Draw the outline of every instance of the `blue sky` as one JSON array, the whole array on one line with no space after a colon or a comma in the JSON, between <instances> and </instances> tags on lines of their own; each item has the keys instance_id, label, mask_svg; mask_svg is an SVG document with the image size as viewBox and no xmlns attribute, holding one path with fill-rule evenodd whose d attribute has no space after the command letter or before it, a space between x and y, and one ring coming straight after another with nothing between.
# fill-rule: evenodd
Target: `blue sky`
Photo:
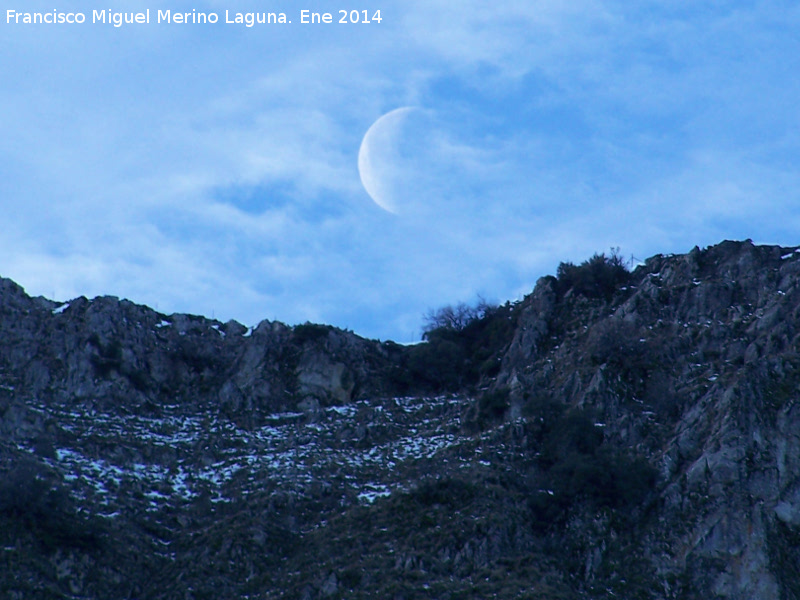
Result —
<instances>
[{"instance_id":1,"label":"blue sky","mask_svg":"<svg viewBox=\"0 0 800 600\"><path fill-rule=\"evenodd\" d=\"M326 322L372 338L417 341L427 310L480 296L499 302L519 299L563 260L579 261L615 246L627 257L686 251L728 239L752 238L756 243L800 245L800 109L800 7L788 2L517 1L386 0L349 5L320 0L310 3L205 0L57 2L61 12L123 11L160 10L211 12L285 12L292 24L246 27L239 25L16 25L0 22L4 58L0 63L0 195L5 223L0 239L0 275L14 279L30 293L65 300L78 296L116 295L169 312L189 312L254 325L265 318L289 323ZM385 139L374 159L399 208L394 215L370 199L359 178L358 155L362 138L379 117L399 107L414 107ZM340 8L381 10L382 23L300 25L300 8L337 15ZM52 12L53 2L4 3L3 10Z\"/></svg>"}]
</instances>

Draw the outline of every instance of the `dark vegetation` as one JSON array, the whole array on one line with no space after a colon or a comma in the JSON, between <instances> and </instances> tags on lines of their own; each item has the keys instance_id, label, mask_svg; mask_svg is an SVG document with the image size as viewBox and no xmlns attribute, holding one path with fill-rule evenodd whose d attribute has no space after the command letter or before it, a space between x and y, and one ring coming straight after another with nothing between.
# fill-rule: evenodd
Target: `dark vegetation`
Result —
<instances>
[{"instance_id":1,"label":"dark vegetation","mask_svg":"<svg viewBox=\"0 0 800 600\"><path fill-rule=\"evenodd\" d=\"M88 340L89 345L95 349L95 353L90 356L90 360L96 373L99 377L106 377L113 371L118 371L122 364L122 344L119 339L115 339L106 344L102 342L97 334L92 334Z\"/></svg>"},{"instance_id":2,"label":"dark vegetation","mask_svg":"<svg viewBox=\"0 0 800 600\"><path fill-rule=\"evenodd\" d=\"M332 326L316 324L306 322L306 323L298 325L293 328L293 339L297 345L302 345L307 342L312 342L326 338L330 332L334 330Z\"/></svg>"},{"instance_id":3,"label":"dark vegetation","mask_svg":"<svg viewBox=\"0 0 800 600\"><path fill-rule=\"evenodd\" d=\"M579 265L568 262L561 262L557 270L556 285L556 291L562 296L566 295L570 290L575 294L591 298L610 300L614 293L630 280L630 272L618 249L613 249L608 257L604 253L596 254Z\"/></svg>"},{"instance_id":4,"label":"dark vegetation","mask_svg":"<svg viewBox=\"0 0 800 600\"><path fill-rule=\"evenodd\" d=\"M784 590L782 597L787 599L800 597L800 530L777 519L771 526L767 533L768 550L771 561L775 567L774 571Z\"/></svg>"},{"instance_id":5,"label":"dark vegetation","mask_svg":"<svg viewBox=\"0 0 800 600\"><path fill-rule=\"evenodd\" d=\"M471 415L468 415L464 422L469 423L474 422L477 430L482 431L501 422L507 414L510 408L510 394L508 388L501 388L493 391L488 391L480 395L475 403L476 411L473 419L469 419Z\"/></svg>"},{"instance_id":6,"label":"dark vegetation","mask_svg":"<svg viewBox=\"0 0 800 600\"><path fill-rule=\"evenodd\" d=\"M461 508L477 496L479 491L476 485L465 480L448 477L441 477L425 481L409 493L409 501L416 503L422 509L429 509L435 506L440 506L455 509Z\"/></svg>"},{"instance_id":7,"label":"dark vegetation","mask_svg":"<svg viewBox=\"0 0 800 600\"><path fill-rule=\"evenodd\" d=\"M446 306L426 314L422 343L411 347L396 371L395 382L403 392L453 392L477 385L481 380L494 377L499 372L501 356L512 340L517 323L517 315L520 303L507 302L502 305L495 305L480 299L474 304L461 303ZM609 254L596 254L579 265L562 261L553 282L560 299L570 294L608 301L622 287L630 281L631 274L616 248ZM629 353L636 348L624 348Z\"/></svg>"},{"instance_id":8,"label":"dark vegetation","mask_svg":"<svg viewBox=\"0 0 800 600\"><path fill-rule=\"evenodd\" d=\"M606 424L599 422L591 409L574 407L570 408L558 400L548 397L528 398L524 407L525 418L522 437L525 441L519 448L520 463L514 469L528 472L527 478L507 480L504 486L524 493L528 498L528 505L532 513L534 530L547 530L562 526L573 510L588 507L592 511L612 510L622 516L646 504L657 485L657 471L643 458L609 443L604 433ZM503 388L483 394L473 405L481 431L501 422L509 407L509 391ZM464 490L479 490L480 486L473 484L467 486L449 481L437 480L420 487L415 493L421 498L437 498L436 504L445 504L442 495L464 496Z\"/></svg>"},{"instance_id":9,"label":"dark vegetation","mask_svg":"<svg viewBox=\"0 0 800 600\"><path fill-rule=\"evenodd\" d=\"M96 376L100 378L109 378L114 372L127 378L136 390L145 391L150 388L151 382L145 369L133 369L130 365L125 365L123 359L123 345L120 339L116 337L104 344L94 332L88 339L88 344L94 349L94 353L90 355L90 360Z\"/></svg>"},{"instance_id":10,"label":"dark vegetation","mask_svg":"<svg viewBox=\"0 0 800 600\"><path fill-rule=\"evenodd\" d=\"M495 376L499 370L502 352L511 341L516 323L516 305L508 302L500 307L481 300L474 305L461 304L444 307L427 315L423 336L424 343L410 347L397 372L401 375L395 379L402 389L430 391L436 393L457 391L477 384L481 378Z\"/></svg>"},{"instance_id":11,"label":"dark vegetation","mask_svg":"<svg viewBox=\"0 0 800 600\"><path fill-rule=\"evenodd\" d=\"M303 561L287 586L292 591L284 597L303 599L309 589L320 589L335 576L340 598L560 598L598 597L653 598L649 590L654 578L649 564L637 557L642 553L634 544L635 517L647 506L655 485L655 471L645 461L611 449L589 411L566 408L557 401L530 399L526 406L526 422L475 439L476 446L446 451L440 465L407 490L330 518L324 527L309 533L293 561ZM584 533L569 530L587 519L610 524L615 539L596 566L598 590L588 594L583 578L587 548L581 546ZM466 469L447 469L447 463L458 465L457 452L475 453L479 447L483 461ZM485 406L502 405L507 393L486 394Z\"/></svg>"},{"instance_id":12,"label":"dark vegetation","mask_svg":"<svg viewBox=\"0 0 800 600\"><path fill-rule=\"evenodd\" d=\"M79 548L85 550L96 550L100 544L101 530L98 524L79 512L74 500L59 480L58 476L34 460L21 459L0 475L0 528L7 534L19 534L25 532L39 543L43 550L52 551L61 548Z\"/></svg>"},{"instance_id":13,"label":"dark vegetation","mask_svg":"<svg viewBox=\"0 0 800 600\"><path fill-rule=\"evenodd\" d=\"M646 460L619 449L613 449L604 442L604 424L596 421L590 410L567 407L552 399L533 398L524 407L531 424L532 442L538 450L536 461L539 471L537 482L538 489L533 490L529 503L538 529L546 529L562 524L575 506L588 505L592 510L611 509L623 515L644 504L655 488L658 473Z\"/></svg>"}]
</instances>

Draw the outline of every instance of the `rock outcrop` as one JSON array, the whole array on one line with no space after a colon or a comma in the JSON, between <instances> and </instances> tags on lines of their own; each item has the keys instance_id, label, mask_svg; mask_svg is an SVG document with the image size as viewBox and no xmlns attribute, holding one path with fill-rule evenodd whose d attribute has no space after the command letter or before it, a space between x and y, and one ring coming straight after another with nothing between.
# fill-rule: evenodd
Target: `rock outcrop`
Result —
<instances>
[{"instance_id":1,"label":"rock outcrop","mask_svg":"<svg viewBox=\"0 0 800 600\"><path fill-rule=\"evenodd\" d=\"M648 552L664 578L664 596L684 594L742 599L795 597L800 581L793 548L800 511L800 450L797 433L800 429L800 355L798 351L800 328L800 255L797 248L759 247L749 242L729 242L681 256L655 256L635 270L626 288L618 291L612 302L576 297L557 299L552 278L542 280L522 308L517 332L504 359L502 372L495 385L509 386L518 403L534 394L548 394L572 406L588 407L603 426L606 439L646 456L660 471L658 519L640 532L649 540Z\"/></svg>"},{"instance_id":2,"label":"rock outcrop","mask_svg":"<svg viewBox=\"0 0 800 600\"><path fill-rule=\"evenodd\" d=\"M166 403L223 412L256 422L266 414L296 409L300 404L326 406L384 393L382 372L387 362L383 345L331 327L307 324L292 328L278 322L264 321L251 330L234 321L226 323L191 315L166 315L115 297L80 298L61 304L41 298L29 298L19 286L8 280L0 280L0 330L4 339L0 351L0 380L18 398L34 398L46 404L113 407L128 411L153 411Z\"/></svg>"}]
</instances>

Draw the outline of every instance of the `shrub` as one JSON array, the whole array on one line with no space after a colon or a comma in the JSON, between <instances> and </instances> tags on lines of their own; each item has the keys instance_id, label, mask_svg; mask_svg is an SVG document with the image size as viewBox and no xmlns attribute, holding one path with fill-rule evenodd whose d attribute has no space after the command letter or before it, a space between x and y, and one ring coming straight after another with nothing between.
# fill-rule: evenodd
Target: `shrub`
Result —
<instances>
[{"instance_id":1,"label":"shrub","mask_svg":"<svg viewBox=\"0 0 800 600\"><path fill-rule=\"evenodd\" d=\"M473 321L483 317L490 306L481 300L476 306L471 306L462 302L455 306L449 305L427 313L425 317L426 325L424 329L423 338L425 339L429 333L438 330L444 330L461 331L465 328Z\"/></svg>"},{"instance_id":2,"label":"shrub","mask_svg":"<svg viewBox=\"0 0 800 600\"><path fill-rule=\"evenodd\" d=\"M629 510L643 502L656 485L657 471L643 458L608 449L605 445L602 429L595 426L589 412L581 410L560 411L547 402L540 402L545 415L538 419L541 440L538 464L541 470L529 497L529 505L541 530L562 523L575 503L584 503L595 509Z\"/></svg>"},{"instance_id":3,"label":"shrub","mask_svg":"<svg viewBox=\"0 0 800 600\"><path fill-rule=\"evenodd\" d=\"M577 266L570 262L561 262L557 270L557 282L556 291L561 295L566 294L569 290L589 298L597 298L609 300L617 289L629 281L630 273L626 266L624 261L618 253L618 249L614 249L609 257L604 254L595 254L589 259Z\"/></svg>"},{"instance_id":4,"label":"shrub","mask_svg":"<svg viewBox=\"0 0 800 600\"><path fill-rule=\"evenodd\" d=\"M479 418L491 421L502 419L510 407L509 391L506 387L492 392L487 392L480 397L478 402L479 412Z\"/></svg>"},{"instance_id":5,"label":"shrub","mask_svg":"<svg viewBox=\"0 0 800 600\"><path fill-rule=\"evenodd\" d=\"M482 394L470 408L464 418L464 426L469 431L481 431L486 429L504 418L510 407L510 393L508 388L500 388L500 389Z\"/></svg>"},{"instance_id":6,"label":"shrub","mask_svg":"<svg viewBox=\"0 0 800 600\"><path fill-rule=\"evenodd\" d=\"M641 337L641 331L634 325L624 320L612 317L604 320L594 325L591 330L587 342L587 348L590 358L595 365L610 363L623 367L629 367L644 366L649 361L647 345L639 341Z\"/></svg>"},{"instance_id":7,"label":"shrub","mask_svg":"<svg viewBox=\"0 0 800 600\"><path fill-rule=\"evenodd\" d=\"M4 473L0 485L0 513L15 517L23 517L30 516L35 519L41 513L47 512L59 504L56 491L52 481L46 470L33 460L23 460L12 466L10 470Z\"/></svg>"},{"instance_id":8,"label":"shrub","mask_svg":"<svg viewBox=\"0 0 800 600\"><path fill-rule=\"evenodd\" d=\"M310 342L325 338L333 328L331 326L315 324L309 322L293 327L293 338L296 343L301 345L307 342Z\"/></svg>"},{"instance_id":9,"label":"shrub","mask_svg":"<svg viewBox=\"0 0 800 600\"><path fill-rule=\"evenodd\" d=\"M573 506L580 502L588 504L592 509L610 509L620 511L629 511L643 502L656 484L657 472L646 460L617 452L602 451L592 454L573 452L561 458L546 471L539 488L530 496L529 505L541 529L562 523Z\"/></svg>"},{"instance_id":10,"label":"shrub","mask_svg":"<svg viewBox=\"0 0 800 600\"><path fill-rule=\"evenodd\" d=\"M357 567L349 567L340 572L338 577L340 585L346 590L352 590L358 587L362 581L363 575L362 571Z\"/></svg>"},{"instance_id":11,"label":"shrub","mask_svg":"<svg viewBox=\"0 0 800 600\"><path fill-rule=\"evenodd\" d=\"M565 405L548 394L540 394L530 395L526 394L526 401L523 407L523 415L530 421L543 433L552 429L554 425L561 417L565 410Z\"/></svg>"},{"instance_id":12,"label":"shrub","mask_svg":"<svg viewBox=\"0 0 800 600\"><path fill-rule=\"evenodd\" d=\"M767 529L767 548L772 570L785 592L784 598L800 598L800 531L795 527L790 526L779 519L774 519Z\"/></svg>"},{"instance_id":13,"label":"shrub","mask_svg":"<svg viewBox=\"0 0 800 600\"><path fill-rule=\"evenodd\" d=\"M455 306L448 306L432 312L426 316L427 323L423 333L424 343L408 348L408 373L413 387L436 391L457 391L468 385L474 385L483 377L490 377L496 374L500 366L499 358L513 337L515 321L514 306L508 303L502 306L495 306L481 300L476 305L470 306L463 303Z\"/></svg>"},{"instance_id":14,"label":"shrub","mask_svg":"<svg viewBox=\"0 0 800 600\"><path fill-rule=\"evenodd\" d=\"M538 462L545 468L552 468L574 453L589 455L594 454L603 442L603 432L601 428L595 426L593 421L585 410L574 410L558 415L545 433Z\"/></svg>"},{"instance_id":15,"label":"shrub","mask_svg":"<svg viewBox=\"0 0 800 600\"><path fill-rule=\"evenodd\" d=\"M408 368L415 387L421 387L439 392L460 389L464 383L466 371L465 366L465 352L461 345L453 341L445 339L436 339L425 343L413 346L409 350Z\"/></svg>"},{"instance_id":16,"label":"shrub","mask_svg":"<svg viewBox=\"0 0 800 600\"><path fill-rule=\"evenodd\" d=\"M410 492L410 496L420 505L427 508L437 505L445 506L451 509L461 508L475 497L476 490L474 485L463 480L446 477L433 480L426 480L415 489Z\"/></svg>"},{"instance_id":17,"label":"shrub","mask_svg":"<svg viewBox=\"0 0 800 600\"><path fill-rule=\"evenodd\" d=\"M0 479L0 518L7 519L34 532L40 543L48 549L59 547L77 547L89 549L94 548L99 544L99 527L78 513L66 489L62 487L59 480L42 465L33 460L18 460Z\"/></svg>"}]
</instances>

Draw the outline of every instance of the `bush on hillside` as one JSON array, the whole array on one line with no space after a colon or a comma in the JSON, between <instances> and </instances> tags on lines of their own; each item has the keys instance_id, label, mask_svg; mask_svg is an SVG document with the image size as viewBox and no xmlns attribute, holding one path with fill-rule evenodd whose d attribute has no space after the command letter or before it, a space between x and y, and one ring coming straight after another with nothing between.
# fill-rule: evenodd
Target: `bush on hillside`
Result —
<instances>
[{"instance_id":1,"label":"bush on hillside","mask_svg":"<svg viewBox=\"0 0 800 600\"><path fill-rule=\"evenodd\" d=\"M476 496L477 490L474 484L458 478L444 477L425 480L409 492L409 496L421 506L425 508L429 508L435 505L445 506L451 509L456 509L465 505Z\"/></svg>"},{"instance_id":2,"label":"bush on hillside","mask_svg":"<svg viewBox=\"0 0 800 600\"><path fill-rule=\"evenodd\" d=\"M556 288L559 294L563 295L572 290L574 294L578 294L590 298L604 299L609 300L617 289L629 281L630 273L623 258L618 254L618 249L613 249L609 257L603 253L595 254L589 259L577 266L570 262L561 262L557 270L557 284Z\"/></svg>"},{"instance_id":3,"label":"bush on hillside","mask_svg":"<svg viewBox=\"0 0 800 600\"><path fill-rule=\"evenodd\" d=\"M611 450L604 443L603 429L596 425L590 412L582 409L559 409L554 402L537 399L534 406L528 406L525 411L537 427L532 431L537 438L539 475L529 498L529 504L538 528L542 530L564 522L573 507L580 504L587 505L593 509L630 510L642 503L654 488L658 472L645 459L620 451Z\"/></svg>"},{"instance_id":4,"label":"bush on hillside","mask_svg":"<svg viewBox=\"0 0 800 600\"><path fill-rule=\"evenodd\" d=\"M302 345L306 343L326 338L333 329L332 326L316 324L307 322L296 326L293 329L293 339L298 345Z\"/></svg>"},{"instance_id":5,"label":"bush on hillside","mask_svg":"<svg viewBox=\"0 0 800 600\"><path fill-rule=\"evenodd\" d=\"M462 303L455 306L447 306L431 312L425 317L426 325L423 334L424 343L409 348L407 358L407 384L409 388L422 389L435 392L456 391L475 384L483 377L493 377L499 370L502 351L510 342L513 336L515 321L514 305L507 303L499 307L480 300L473 306Z\"/></svg>"},{"instance_id":6,"label":"bush on hillside","mask_svg":"<svg viewBox=\"0 0 800 600\"><path fill-rule=\"evenodd\" d=\"M488 391L480 395L477 399L463 416L462 421L462 425L466 431L476 432L485 430L492 426L497 424L505 418L510 408L510 392L508 388L503 387L494 391Z\"/></svg>"},{"instance_id":7,"label":"bush on hillside","mask_svg":"<svg viewBox=\"0 0 800 600\"><path fill-rule=\"evenodd\" d=\"M34 460L21 460L0 475L0 521L5 520L4 528L22 527L32 532L42 546L49 550L61 547L76 547L86 549L95 549L99 544L99 527L79 513L67 491L53 473Z\"/></svg>"},{"instance_id":8,"label":"bush on hillside","mask_svg":"<svg viewBox=\"0 0 800 600\"><path fill-rule=\"evenodd\" d=\"M459 390L467 381L466 356L463 346L455 341L437 338L426 343L413 346L409 349L408 370L413 386L438 392Z\"/></svg>"}]
</instances>

